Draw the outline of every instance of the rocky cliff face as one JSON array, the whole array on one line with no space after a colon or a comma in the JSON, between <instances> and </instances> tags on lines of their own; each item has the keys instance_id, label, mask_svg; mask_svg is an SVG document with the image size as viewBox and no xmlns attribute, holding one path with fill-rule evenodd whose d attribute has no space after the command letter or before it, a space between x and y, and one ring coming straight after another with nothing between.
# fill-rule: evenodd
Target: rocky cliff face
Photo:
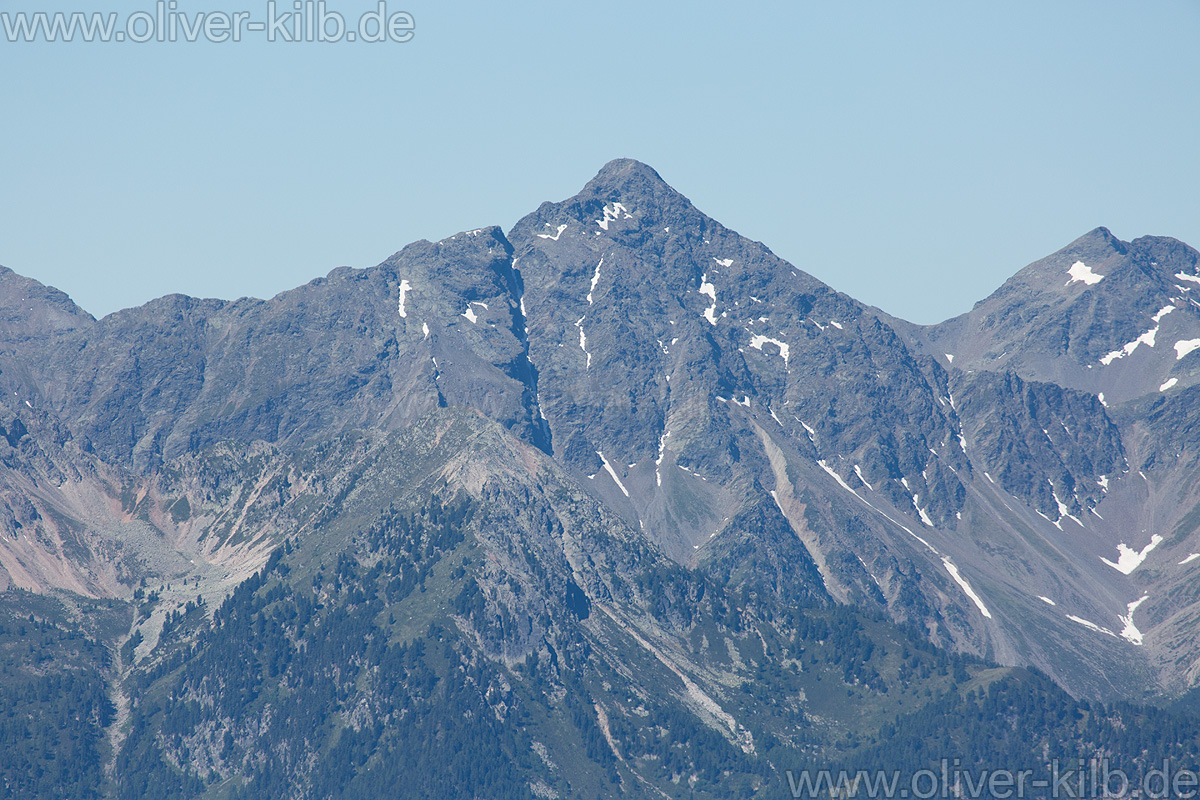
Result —
<instances>
[{"instance_id":1,"label":"rocky cliff face","mask_svg":"<svg viewBox=\"0 0 1200 800\"><path fill-rule=\"evenodd\" d=\"M933 327L910 330L936 358L965 370L1012 371L1028 377L1104 395L1107 403L1116 404L1155 392L1184 389L1197 381L1197 358L1188 356L1200 346L1200 252L1168 237L1144 237L1126 244L1103 228L1098 228L1056 253L1025 268L967 314Z\"/></svg>"},{"instance_id":2,"label":"rocky cliff face","mask_svg":"<svg viewBox=\"0 0 1200 800\"><path fill-rule=\"evenodd\" d=\"M144 581L167 597L220 596L255 571L285 538L327 565L354 542L358 523L345 502L359 491L405 504L435 489L406 474L423 470L487 509L477 535L487 555L475 578L493 611L529 621L497 638L478 632L489 656L510 661L538 651L549 617L623 597L646 613L629 589L638 562L701 572L726 591L772 600L774 607L854 605L918 627L937 644L1008 663L1038 666L1078 692L1127 695L1145 685L1172 692L1192 685L1200 658L1190 622L1196 600L1184 588L1200 543L1197 527L1195 389L1200 343L1198 253L1172 239L1148 238L1125 244L1101 228L1019 274L969 314L928 329L906 324L854 301L707 217L644 164L612 161L575 197L541 206L506 234L494 227L413 244L371 270L344 269L268 300L215 301L172 296L95 321L60 293L6 271L0 277L0 521L0 561L11 586L125 598ZM394 438L420 429L422 442L383 459ZM451 430L466 443L451 454L439 439ZM164 602L144 624L162 625L170 606Z\"/></svg>"}]
</instances>

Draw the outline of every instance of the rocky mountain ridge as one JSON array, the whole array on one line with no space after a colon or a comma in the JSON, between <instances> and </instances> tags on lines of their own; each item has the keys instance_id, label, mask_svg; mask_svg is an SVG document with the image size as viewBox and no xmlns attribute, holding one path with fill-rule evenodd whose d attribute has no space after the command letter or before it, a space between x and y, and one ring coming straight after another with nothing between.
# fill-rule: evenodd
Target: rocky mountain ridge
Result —
<instances>
[{"instance_id":1,"label":"rocky mountain ridge","mask_svg":"<svg viewBox=\"0 0 1200 800\"><path fill-rule=\"evenodd\" d=\"M495 693L524 665L621 641L683 685L683 709L748 757L757 739L729 692L753 672L736 650L761 637L757 664L771 663L771 636L800 636L799 609L873 614L965 657L1040 669L1079 696L1136 699L1182 695L1200 680L1192 569L1200 567L1200 387L1199 254L1174 240L1148 237L1125 244L1101 228L1022 271L968 314L933 327L913 326L853 300L707 217L643 163L616 160L568 201L544 204L506 233L491 226L409 246L370 270L344 268L268 300L217 301L171 296L96 321L61 293L7 271L0 274L0 559L7 589L130 602L127 679L170 663L180 630L227 624L213 610L286 549L287 590L309 585L355 606L367 601L327 583L332 571L385 599L389 635L410 643L431 625L454 625L464 638L458 658L486 660ZM216 743L207 741L208 776L233 775ZM712 662L718 628L733 650ZM463 527L446 529L434 496ZM851 687L874 680L845 673Z\"/></svg>"},{"instance_id":2,"label":"rocky mountain ridge","mask_svg":"<svg viewBox=\"0 0 1200 800\"><path fill-rule=\"evenodd\" d=\"M935 641L1005 661L1036 664L1067 681L1072 670L1037 652L1070 641L1071 661L1114 661L1141 670L1143 641L1105 641L1071 616L1115 633L1144 588L1110 563L1125 564L1154 540L1135 511L1125 511L1120 528L1103 521L1109 496L1144 496L1132 483L1147 459L1113 419L1135 391L1124 377L1105 378L1106 393L1085 380L1098 364L1077 363L1069 381L1064 360L1089 361L1132 332L1139 312L1108 318L1117 296L1131 308L1171 300L1171 338L1191 333L1187 280L1196 252L1166 239L1121 243L1101 229L1022 272L969 315L926 330L899 324L843 295L709 219L643 164L617 160L567 202L544 204L507 234L490 227L407 247L374 269L342 269L270 300L210 301L173 296L94 321L61 294L8 274L3 295L9 309L0 379L6 396L56 429L54 440L96 462L96 474L120 470L101 493L222 442L264 442L284 453L340 431L401 429L436 407L469 406L553 457L584 487L673 560L688 566L752 551L762 572L786 576L794 563L815 563L822 585L788 590L824 593L842 602L877 602L898 620L926 624ZM1143 343L1103 368L1158 370L1166 349ZM1187 406L1193 356L1175 348L1171 395ZM29 499L9 504L10 526L42 511ZM1156 524L1177 528L1191 507L1154 511ZM1046 626L1048 605L1039 596L1065 603L1072 613ZM1063 540L1082 540L1087 559L1069 556ZM762 528L795 533L763 547ZM1051 340L1064 328L1070 334L1058 351ZM1011 332L1011 347L988 331ZM97 593L120 593L110 579Z\"/></svg>"}]
</instances>

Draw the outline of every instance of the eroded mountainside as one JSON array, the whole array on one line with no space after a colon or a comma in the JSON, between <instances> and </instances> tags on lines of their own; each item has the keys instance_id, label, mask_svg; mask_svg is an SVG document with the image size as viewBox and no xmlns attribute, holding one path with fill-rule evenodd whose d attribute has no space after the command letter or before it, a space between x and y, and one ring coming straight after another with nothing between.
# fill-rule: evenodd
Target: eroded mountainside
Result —
<instances>
[{"instance_id":1,"label":"eroded mountainside","mask_svg":"<svg viewBox=\"0 0 1200 800\"><path fill-rule=\"evenodd\" d=\"M176 796L365 796L414 769L491 796L649 795L735 797L776 789L792 764L921 762L920 727L967 704L989 704L1012 730L988 757L1119 751L1125 726L1167 712L1093 707L1076 698L1143 700L1181 695L1200 680L1194 569L1200 568L1200 380L1200 255L1172 239L1118 241L1102 228L1024 270L966 316L921 329L861 305L705 216L645 164L612 161L576 197L542 206L507 233L488 227L409 246L371 270L342 269L269 300L214 301L172 296L95 321L61 293L7 271L0 275L0 563L8 604L39 602L40 625L75 631L97 602L110 622L86 635L113 644L110 658L74 657L80 674L100 678L111 706L88 713L96 743L95 792L141 798L155 785ZM444 758L447 748L487 741L476 762ZM1164 735L1176 755L1196 752L1189 733ZM1062 714L1023 717L1031 696ZM978 733L962 727L945 735L972 748Z\"/></svg>"}]
</instances>

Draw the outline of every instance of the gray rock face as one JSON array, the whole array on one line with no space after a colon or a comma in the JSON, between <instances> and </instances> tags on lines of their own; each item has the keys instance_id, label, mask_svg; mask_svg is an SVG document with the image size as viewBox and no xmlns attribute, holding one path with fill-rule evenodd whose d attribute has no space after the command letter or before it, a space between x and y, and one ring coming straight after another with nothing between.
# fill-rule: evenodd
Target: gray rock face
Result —
<instances>
[{"instance_id":1,"label":"gray rock face","mask_svg":"<svg viewBox=\"0 0 1200 800\"><path fill-rule=\"evenodd\" d=\"M411 245L371 270L341 269L269 300L218 301L172 296L95 321L60 293L6 271L0 274L0 528L8 533L43 522L45 542L0 553L16 584L119 596L135 576L195 574L216 592L255 568L282 536L356 536L342 500L370 485L375 508L402 473L466 490L489 511L489 599L534 619L561 607L539 596L537 569L522 578L520 595L501 586L532 547L577 609L617 591L601 564L668 558L731 589L784 604L857 603L921 627L937 642L1011 663L1035 664L1077 690L1112 694L1147 680L1173 691L1195 682L1200 650L1186 631L1195 600L1180 593L1200 539L1195 517L1200 287L1197 251L1161 237L1122 243L1101 228L1021 272L967 315L927 329L903 323L845 296L705 216L643 163L612 161L575 197L542 206L505 233L491 227ZM399 448L412 463L375 458L375 448L417 426L425 448ZM538 637L532 627L491 654L503 660ZM586 548L568 534L572 513L588 515ZM455 418L461 447L442 447L444 415ZM605 554L604 531L620 537ZM323 539L323 554L345 545ZM471 464L471 446L489 452Z\"/></svg>"},{"instance_id":2,"label":"gray rock face","mask_svg":"<svg viewBox=\"0 0 1200 800\"><path fill-rule=\"evenodd\" d=\"M576 198L546 205L517 224L511 236L525 285L532 341L531 354L540 371L543 406L555 438L555 450L569 465L600 480L602 452L631 494L654 478L654 489L679 477L681 467L725 484L741 474L760 475L766 467L758 446L738 439L739 419L749 417L781 432L810 455L861 464L865 479L908 505L914 491L930 498L928 511L941 521L952 520L962 501L962 489L950 468L967 466L960 452L954 452L956 424L936 385L945 375L935 363L918 361L891 330L855 302L707 218L642 163L611 162ZM900 480L915 488L906 494Z\"/></svg>"},{"instance_id":3,"label":"gray rock face","mask_svg":"<svg viewBox=\"0 0 1200 800\"><path fill-rule=\"evenodd\" d=\"M1166 237L1144 237L1127 244L1100 227L1056 253L1025 268L967 314L929 328L910 327L910 334L937 358L965 370L1012 371L1028 377L1105 395L1107 403L1119 403L1155 392L1194 385L1200 376L1200 355L1186 343L1200 339L1200 253L1185 244Z\"/></svg>"},{"instance_id":4,"label":"gray rock face","mask_svg":"<svg viewBox=\"0 0 1200 800\"><path fill-rule=\"evenodd\" d=\"M1102 502L1106 478L1129 471L1119 432L1096 397L1052 385L1025 381L1011 373L978 373L959 376L956 407L964 423L964 435L976 464L1009 493L1021 498L1054 523L1069 515L1084 516Z\"/></svg>"},{"instance_id":5,"label":"gray rock face","mask_svg":"<svg viewBox=\"0 0 1200 800\"><path fill-rule=\"evenodd\" d=\"M352 427L395 428L440 402L469 405L534 439L540 432L517 297L506 239L494 228L459 235L440 243L417 242L373 270L342 269L267 301L242 300L235 303L171 296L91 322L32 339L11 338L5 345L23 344L22 362L42 366L29 380L61 419L70 420L72 431L110 461L141 469L223 440L264 441L293 446ZM41 316L75 317L46 301Z\"/></svg>"}]
</instances>

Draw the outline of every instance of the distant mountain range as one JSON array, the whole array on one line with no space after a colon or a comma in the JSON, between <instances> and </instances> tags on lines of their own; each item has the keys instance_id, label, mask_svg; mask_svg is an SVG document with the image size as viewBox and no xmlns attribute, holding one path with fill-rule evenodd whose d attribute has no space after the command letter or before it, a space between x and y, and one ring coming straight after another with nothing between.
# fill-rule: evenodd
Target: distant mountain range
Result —
<instances>
[{"instance_id":1,"label":"distant mountain range","mask_svg":"<svg viewBox=\"0 0 1200 800\"><path fill-rule=\"evenodd\" d=\"M1139 769L1148 756L1195 758L1200 724L1186 712L1200 673L1200 252L1168 237L1121 242L1101 227L1021 271L969 313L934 326L916 326L854 301L706 216L641 162L616 160L567 201L544 204L505 233L494 226L408 246L374 269L341 269L269 300L203 300L173 295L96 320L60 292L0 268L0 581L5 589L0 644L11 655L10 686L46 686L58 664L92 689L31 689L46 712L21 741L84 742L76 755L38 744L27 758L50 783L25 785L16 765L3 777L30 796L72 780L82 797L375 797L383 785L410 797L781 796L785 770L832 763L921 765L936 757L927 733L979 703L997 724L946 728L942 747L969 748L983 762L1115 754ZM1121 738L1133 726L1146 732L1138 748ZM83 727L66 736L62 708Z\"/></svg>"}]
</instances>

